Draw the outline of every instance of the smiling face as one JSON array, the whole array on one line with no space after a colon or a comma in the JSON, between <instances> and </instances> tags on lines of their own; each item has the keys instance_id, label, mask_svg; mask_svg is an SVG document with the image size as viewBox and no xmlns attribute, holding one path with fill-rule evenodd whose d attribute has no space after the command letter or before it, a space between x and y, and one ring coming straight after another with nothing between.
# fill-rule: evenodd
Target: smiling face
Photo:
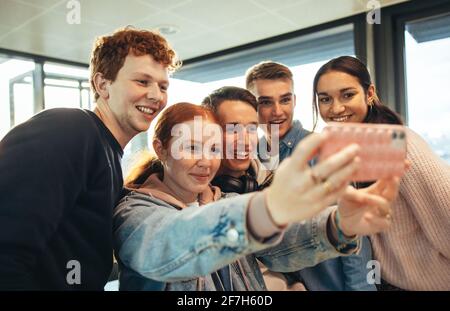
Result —
<instances>
[{"instance_id":1,"label":"smiling face","mask_svg":"<svg viewBox=\"0 0 450 311\"><path fill-rule=\"evenodd\" d=\"M122 67L119 71L114 82L108 81L106 87L107 91L105 100L120 130L120 135L126 139L130 139L139 133L148 130L151 122L167 104L167 89L169 84L168 71L165 66L155 61L151 55L136 56L129 54L126 58Z\"/></svg>"},{"instance_id":2,"label":"smiling face","mask_svg":"<svg viewBox=\"0 0 450 311\"><path fill-rule=\"evenodd\" d=\"M258 103L258 111L259 123L267 125L270 134L271 125L279 125L279 138L282 139L291 128L292 126L295 103L295 98L292 81L285 79L272 80L260 79L255 81L251 92L256 96Z\"/></svg>"},{"instance_id":3,"label":"smiling face","mask_svg":"<svg viewBox=\"0 0 450 311\"><path fill-rule=\"evenodd\" d=\"M221 173L236 177L242 176L248 169L250 165L252 157L252 153L256 150L257 140L257 128L258 124L257 113L254 107L250 104L246 102L237 100L224 100L219 106L216 114L220 120L223 130L223 136L225 151L234 151L229 158L225 152L225 157L222 162Z\"/></svg>"},{"instance_id":4,"label":"smiling face","mask_svg":"<svg viewBox=\"0 0 450 311\"><path fill-rule=\"evenodd\" d=\"M372 97L375 89L371 85L366 95L363 88L356 77L343 72L335 71L329 71L321 76L318 82L317 87L318 105L320 114L325 122L354 122L359 123L363 122L367 115L368 111L368 103Z\"/></svg>"},{"instance_id":5,"label":"smiling face","mask_svg":"<svg viewBox=\"0 0 450 311\"><path fill-rule=\"evenodd\" d=\"M163 181L184 203L190 203L196 200L197 196L207 188L219 168L221 160L221 147L222 142L219 135L211 135L211 127L216 126L220 134L220 129L218 124L203 119L202 126L202 136L199 140L194 134L191 135L192 139L186 140L176 148L177 152L176 156L172 153L172 148L177 138L173 137L169 142L167 149L162 149L154 148L164 165L164 177ZM194 120L183 123L186 129L193 133L199 129L197 127L194 131L195 125ZM181 150L177 148L180 146Z\"/></svg>"}]
</instances>

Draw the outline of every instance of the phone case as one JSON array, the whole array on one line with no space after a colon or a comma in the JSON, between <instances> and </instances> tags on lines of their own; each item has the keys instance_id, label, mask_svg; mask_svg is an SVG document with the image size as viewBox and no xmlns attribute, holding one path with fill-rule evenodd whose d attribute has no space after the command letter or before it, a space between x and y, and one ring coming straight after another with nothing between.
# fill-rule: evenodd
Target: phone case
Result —
<instances>
[{"instance_id":1,"label":"phone case","mask_svg":"<svg viewBox=\"0 0 450 311\"><path fill-rule=\"evenodd\" d=\"M405 128L400 125L377 124L355 123L330 123L323 131L329 134L327 140L320 151L319 162L347 146L353 143L359 144L361 148L359 156L361 159L360 167L353 177L351 181L360 182L374 181L381 178L385 178L395 176L401 177L404 173L405 167L404 161L406 157L406 135Z\"/></svg>"}]
</instances>

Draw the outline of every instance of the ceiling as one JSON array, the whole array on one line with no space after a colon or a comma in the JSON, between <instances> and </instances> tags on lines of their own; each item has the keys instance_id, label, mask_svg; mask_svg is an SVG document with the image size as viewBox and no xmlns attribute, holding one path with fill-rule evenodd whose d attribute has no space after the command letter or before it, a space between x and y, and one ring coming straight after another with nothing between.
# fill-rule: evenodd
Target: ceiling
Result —
<instances>
[{"instance_id":1,"label":"ceiling","mask_svg":"<svg viewBox=\"0 0 450 311\"><path fill-rule=\"evenodd\" d=\"M368 0L207 0L128 0L124 1L114 0L0 0L0 48L8 49L83 63L88 63L93 40L96 36L109 33L120 27L131 25L141 28L153 29L162 26L176 26L178 33L165 35L180 56L184 60L286 33L367 11ZM80 24L71 24L66 21L74 11L73 7L67 8L72 3L80 3ZM392 5L406 0L380 0L382 6Z\"/></svg>"}]
</instances>

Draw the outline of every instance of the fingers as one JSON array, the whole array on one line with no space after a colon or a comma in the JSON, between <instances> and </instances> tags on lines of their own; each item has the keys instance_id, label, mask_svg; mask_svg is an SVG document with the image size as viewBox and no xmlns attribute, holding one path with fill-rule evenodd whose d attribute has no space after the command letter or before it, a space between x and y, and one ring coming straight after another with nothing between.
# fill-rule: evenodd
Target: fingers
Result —
<instances>
[{"instance_id":1,"label":"fingers","mask_svg":"<svg viewBox=\"0 0 450 311\"><path fill-rule=\"evenodd\" d=\"M393 201L396 197L398 193L399 183L400 185L400 179L397 177L391 177L393 178L385 179L381 179L379 180L368 188L368 192L373 194L382 196L383 197L387 200L389 201Z\"/></svg>"},{"instance_id":2,"label":"fingers","mask_svg":"<svg viewBox=\"0 0 450 311\"><path fill-rule=\"evenodd\" d=\"M300 142L295 149L291 157L295 162L297 167L303 168L307 166L307 163L317 152L322 143L326 140L327 134L323 133L318 134L316 133L312 133L302 140Z\"/></svg>"},{"instance_id":3,"label":"fingers","mask_svg":"<svg viewBox=\"0 0 450 311\"><path fill-rule=\"evenodd\" d=\"M341 200L344 200L359 204L363 204L365 202L365 198L364 191L362 190L358 190L351 186L348 186L343 194L341 198Z\"/></svg>"},{"instance_id":4,"label":"fingers","mask_svg":"<svg viewBox=\"0 0 450 311\"><path fill-rule=\"evenodd\" d=\"M308 194L313 198L319 200L324 197L331 195L335 192L342 189L346 188L352 176L358 168L360 163L359 158L355 158L352 162L335 172L330 175L324 182L319 183L312 187Z\"/></svg>"},{"instance_id":5,"label":"fingers","mask_svg":"<svg viewBox=\"0 0 450 311\"><path fill-rule=\"evenodd\" d=\"M364 197L364 202L361 204L371 206L372 208L376 208L377 214L378 215L383 216L383 217L391 213L390 205L388 201L382 197L375 195L367 193L363 193Z\"/></svg>"},{"instance_id":6,"label":"fingers","mask_svg":"<svg viewBox=\"0 0 450 311\"><path fill-rule=\"evenodd\" d=\"M322 205L323 203L325 207L336 204L339 199L343 194L348 186L345 184L340 187L336 189L337 190L325 196L322 200Z\"/></svg>"},{"instance_id":7,"label":"fingers","mask_svg":"<svg viewBox=\"0 0 450 311\"><path fill-rule=\"evenodd\" d=\"M346 147L337 153L331 156L325 160L317 164L313 169L316 175L321 177L323 179L328 179L328 177L336 171L344 167L353 161L357 155L360 149L359 145L353 144Z\"/></svg>"},{"instance_id":8,"label":"fingers","mask_svg":"<svg viewBox=\"0 0 450 311\"><path fill-rule=\"evenodd\" d=\"M385 188L382 193L382 196L387 200L391 202L394 201L398 194L400 182L400 178L398 177L394 177L391 179L386 181L385 184Z\"/></svg>"},{"instance_id":9,"label":"fingers","mask_svg":"<svg viewBox=\"0 0 450 311\"><path fill-rule=\"evenodd\" d=\"M375 210L377 214L383 217L391 213L390 202L389 200L379 195L373 194L367 192L362 189L357 190L352 187L348 187L344 193L341 198L341 202L345 201L354 203L361 208L365 208L369 206Z\"/></svg>"}]
</instances>

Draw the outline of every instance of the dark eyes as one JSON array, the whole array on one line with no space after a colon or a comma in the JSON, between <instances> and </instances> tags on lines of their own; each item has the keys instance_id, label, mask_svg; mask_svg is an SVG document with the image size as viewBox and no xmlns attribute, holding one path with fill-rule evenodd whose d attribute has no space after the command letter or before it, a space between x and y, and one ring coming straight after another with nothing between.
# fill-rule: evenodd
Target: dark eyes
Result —
<instances>
[{"instance_id":1,"label":"dark eyes","mask_svg":"<svg viewBox=\"0 0 450 311\"><path fill-rule=\"evenodd\" d=\"M344 96L344 98L351 98L356 94L352 93L345 93Z\"/></svg>"},{"instance_id":2,"label":"dark eyes","mask_svg":"<svg viewBox=\"0 0 450 311\"><path fill-rule=\"evenodd\" d=\"M328 97L323 97L319 98L319 101L322 103L326 103L330 101L330 98Z\"/></svg>"},{"instance_id":3,"label":"dark eyes","mask_svg":"<svg viewBox=\"0 0 450 311\"><path fill-rule=\"evenodd\" d=\"M282 104L287 104L291 102L291 98L289 97L285 98L284 97L281 101Z\"/></svg>"},{"instance_id":4,"label":"dark eyes","mask_svg":"<svg viewBox=\"0 0 450 311\"><path fill-rule=\"evenodd\" d=\"M319 102L325 104L330 102L331 101L331 97L319 97ZM350 99L355 96L355 93L345 93L341 96L345 99Z\"/></svg>"},{"instance_id":5,"label":"dark eyes","mask_svg":"<svg viewBox=\"0 0 450 311\"><path fill-rule=\"evenodd\" d=\"M148 81L146 80L136 80L137 83L143 86L147 86L148 85Z\"/></svg>"},{"instance_id":6,"label":"dark eyes","mask_svg":"<svg viewBox=\"0 0 450 311\"><path fill-rule=\"evenodd\" d=\"M265 101L267 100L258 102L259 105L267 106L271 104L273 102L269 101Z\"/></svg>"},{"instance_id":7,"label":"dark eyes","mask_svg":"<svg viewBox=\"0 0 450 311\"><path fill-rule=\"evenodd\" d=\"M290 97L285 97L287 98L283 98L280 100L280 104L289 104L291 102L292 98ZM274 103L272 102L274 101L264 100L263 100L258 102L259 105L268 106Z\"/></svg>"}]
</instances>

